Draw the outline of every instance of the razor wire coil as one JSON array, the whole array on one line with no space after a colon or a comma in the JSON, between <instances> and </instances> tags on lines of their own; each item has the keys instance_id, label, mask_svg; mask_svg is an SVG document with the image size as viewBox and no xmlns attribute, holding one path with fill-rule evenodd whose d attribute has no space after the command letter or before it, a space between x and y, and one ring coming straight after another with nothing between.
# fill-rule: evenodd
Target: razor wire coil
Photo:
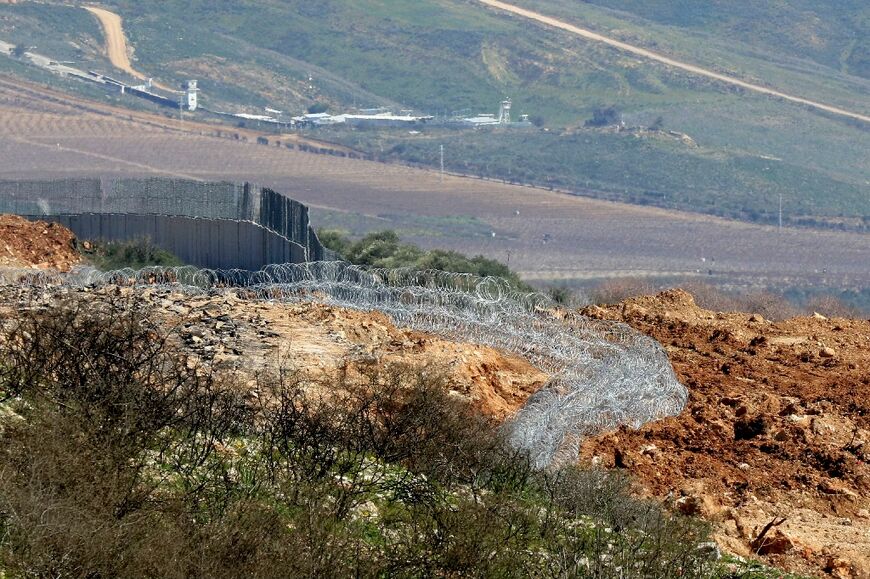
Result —
<instances>
[{"instance_id":1,"label":"razor wire coil","mask_svg":"<svg viewBox=\"0 0 870 579\"><path fill-rule=\"evenodd\" d=\"M543 294L519 292L502 279L431 270L365 268L341 262L312 262L300 264L271 265L259 271L197 269L193 267L153 267L105 272L79 267L68 274L11 270L0 273L0 282L41 287L55 285L89 288L111 285L160 287L190 295L236 292L245 298L287 303L313 302L361 311L379 311L388 315L396 326L434 334L447 339L488 346L523 357L551 377L546 385L530 397L522 409L506 423L512 445L527 452L538 468L576 460L582 438L624 425L637 428L648 422L679 414L687 404L688 392L678 380L663 349L657 342L621 323L591 319L574 312L558 312L556 305Z\"/></svg>"}]
</instances>

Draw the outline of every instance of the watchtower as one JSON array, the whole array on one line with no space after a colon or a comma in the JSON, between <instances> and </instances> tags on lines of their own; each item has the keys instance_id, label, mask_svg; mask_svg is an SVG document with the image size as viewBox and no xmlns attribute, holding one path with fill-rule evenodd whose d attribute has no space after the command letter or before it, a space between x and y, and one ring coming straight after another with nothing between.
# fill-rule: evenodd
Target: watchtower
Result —
<instances>
[{"instance_id":1,"label":"watchtower","mask_svg":"<svg viewBox=\"0 0 870 579\"><path fill-rule=\"evenodd\" d=\"M197 86L197 80L190 80L185 83L184 88L186 95L186 108L190 111L195 111L198 106L198 94L199 90Z\"/></svg>"},{"instance_id":2,"label":"watchtower","mask_svg":"<svg viewBox=\"0 0 870 579\"><path fill-rule=\"evenodd\" d=\"M501 102L499 110L498 119L499 124L511 124L511 110L512 102L510 98L508 98Z\"/></svg>"}]
</instances>

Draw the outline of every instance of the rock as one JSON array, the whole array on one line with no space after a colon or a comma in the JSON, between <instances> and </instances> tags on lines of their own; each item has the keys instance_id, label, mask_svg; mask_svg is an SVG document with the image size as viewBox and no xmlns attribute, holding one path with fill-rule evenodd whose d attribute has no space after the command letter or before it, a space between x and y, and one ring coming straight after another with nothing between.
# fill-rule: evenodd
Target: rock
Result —
<instances>
[{"instance_id":1,"label":"rock","mask_svg":"<svg viewBox=\"0 0 870 579\"><path fill-rule=\"evenodd\" d=\"M645 456L655 457L659 452L658 448L653 444L642 447L641 451L641 455L647 455Z\"/></svg>"},{"instance_id":2,"label":"rock","mask_svg":"<svg viewBox=\"0 0 870 579\"><path fill-rule=\"evenodd\" d=\"M779 442L784 442L788 440L789 438L788 432L784 430L779 430L773 435L773 439Z\"/></svg>"},{"instance_id":3,"label":"rock","mask_svg":"<svg viewBox=\"0 0 870 579\"><path fill-rule=\"evenodd\" d=\"M825 347L820 350L819 355L820 357L825 358L832 358L836 356L836 351L833 349L829 347Z\"/></svg>"},{"instance_id":4,"label":"rock","mask_svg":"<svg viewBox=\"0 0 870 579\"><path fill-rule=\"evenodd\" d=\"M688 516L694 516L699 514L701 510L701 502L695 496L683 496L676 500L674 504L677 510L681 513Z\"/></svg>"},{"instance_id":5,"label":"rock","mask_svg":"<svg viewBox=\"0 0 870 579\"><path fill-rule=\"evenodd\" d=\"M814 319L823 321L827 321L829 319L828 318L821 314L817 312L813 312L812 317Z\"/></svg>"},{"instance_id":6,"label":"rock","mask_svg":"<svg viewBox=\"0 0 870 579\"><path fill-rule=\"evenodd\" d=\"M757 323L762 323L766 320L759 314L752 314L749 319L750 322Z\"/></svg>"},{"instance_id":7,"label":"rock","mask_svg":"<svg viewBox=\"0 0 870 579\"><path fill-rule=\"evenodd\" d=\"M169 311L185 316L191 311L187 308L179 304L174 304L168 308Z\"/></svg>"},{"instance_id":8,"label":"rock","mask_svg":"<svg viewBox=\"0 0 870 579\"><path fill-rule=\"evenodd\" d=\"M762 540L760 545L757 550L759 555L784 554L790 552L794 547L793 541L778 528L771 536L767 536Z\"/></svg>"},{"instance_id":9,"label":"rock","mask_svg":"<svg viewBox=\"0 0 870 579\"><path fill-rule=\"evenodd\" d=\"M717 561L722 558L722 553L720 548L717 543L713 541L709 541L698 545L698 551L703 554L707 556L709 559Z\"/></svg>"},{"instance_id":10,"label":"rock","mask_svg":"<svg viewBox=\"0 0 870 579\"><path fill-rule=\"evenodd\" d=\"M767 433L768 429L768 424L764 416L759 415L754 417L743 416L734 423L734 440L749 440Z\"/></svg>"},{"instance_id":11,"label":"rock","mask_svg":"<svg viewBox=\"0 0 870 579\"><path fill-rule=\"evenodd\" d=\"M854 576L850 562L843 558L835 555L830 555L826 560L824 568L824 571L836 578L841 579L850 579Z\"/></svg>"},{"instance_id":12,"label":"rock","mask_svg":"<svg viewBox=\"0 0 870 579\"><path fill-rule=\"evenodd\" d=\"M838 495L854 499L858 499L858 495L854 492L841 484L828 479L826 479L819 483L818 488L822 493L833 495Z\"/></svg>"},{"instance_id":13,"label":"rock","mask_svg":"<svg viewBox=\"0 0 870 579\"><path fill-rule=\"evenodd\" d=\"M749 464L744 462L738 464L738 469L742 471L747 471L751 468Z\"/></svg>"}]
</instances>

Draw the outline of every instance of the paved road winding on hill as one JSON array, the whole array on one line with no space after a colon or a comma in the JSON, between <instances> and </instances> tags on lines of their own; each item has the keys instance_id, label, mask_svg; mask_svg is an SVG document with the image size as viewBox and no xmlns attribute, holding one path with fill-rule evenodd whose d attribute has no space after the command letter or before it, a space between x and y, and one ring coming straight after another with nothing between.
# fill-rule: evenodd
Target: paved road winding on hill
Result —
<instances>
[{"instance_id":1,"label":"paved road winding on hill","mask_svg":"<svg viewBox=\"0 0 870 579\"><path fill-rule=\"evenodd\" d=\"M870 116L851 111L801 97L788 94L766 87L748 82L685 62L679 61L659 53L635 46L552 17L497 0L479 0L482 4L531 20L553 27L558 28L593 41L598 41L623 51L643 57L679 69L751 91L811 107L827 112L870 123Z\"/></svg>"},{"instance_id":2,"label":"paved road winding on hill","mask_svg":"<svg viewBox=\"0 0 870 579\"><path fill-rule=\"evenodd\" d=\"M147 80L148 76L134 69L128 55L126 38L123 30L121 17L117 14L108 10L92 6L87 6L84 8L98 18L103 30L105 38L107 55L113 66L136 78ZM175 91L169 87L153 81L154 86L167 91Z\"/></svg>"}]
</instances>

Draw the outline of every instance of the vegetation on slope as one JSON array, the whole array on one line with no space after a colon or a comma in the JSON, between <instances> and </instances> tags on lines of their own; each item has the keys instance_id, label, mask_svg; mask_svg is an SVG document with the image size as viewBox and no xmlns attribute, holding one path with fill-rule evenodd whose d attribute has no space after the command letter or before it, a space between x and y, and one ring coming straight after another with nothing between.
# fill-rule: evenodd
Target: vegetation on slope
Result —
<instances>
[{"instance_id":1,"label":"vegetation on slope","mask_svg":"<svg viewBox=\"0 0 870 579\"><path fill-rule=\"evenodd\" d=\"M576 192L601 198L706 213L764 223L777 223L779 196L783 195L784 223L798 225L842 224L860 230L870 226L870 193L867 187L834 178L789 161L745 153L723 154L716 149L697 146L660 130L631 132L618 132L612 129L585 128L561 132L526 131L520 136L516 132L499 130L476 131L470 134L453 131L429 131L424 135L393 134L388 137L373 131L328 132L330 138L383 159L427 166L437 166L440 162L440 146L445 145L445 168L458 173Z\"/></svg>"},{"instance_id":2,"label":"vegetation on slope","mask_svg":"<svg viewBox=\"0 0 870 579\"><path fill-rule=\"evenodd\" d=\"M631 14L646 20L723 38L731 38L773 53L780 53L808 59L852 75L870 79L870 7L861 0L841 0L834 4L815 0L791 0L775 3L746 3L737 10L733 4L721 2L693 2L689 0L588 0L592 4ZM553 0L549 0L541 5L551 7Z\"/></svg>"},{"instance_id":3,"label":"vegetation on slope","mask_svg":"<svg viewBox=\"0 0 870 579\"><path fill-rule=\"evenodd\" d=\"M14 576L381 576L462 575L485 576L716 576L723 572L703 547L706 525L631 496L624 477L571 467L551 472L534 471L525 457L508 446L500 429L448 394L437 372L417 373L402 367L371 367L360 374L340 373L322 381L288 369L261 376L253 387L236 384L232 375L217 375L187 360L174 337L120 298L98 304L73 300L46 311L29 311L9 320L0 335L2 416L0 424L0 568Z\"/></svg>"},{"instance_id":4,"label":"vegetation on slope","mask_svg":"<svg viewBox=\"0 0 870 579\"><path fill-rule=\"evenodd\" d=\"M421 270L436 269L449 272L471 273L481 277L501 277L516 287L530 289L527 285L503 263L482 256L468 257L455 251L433 250L426 251L412 244L402 243L397 233L390 230L371 233L356 241L352 241L339 231L331 230L320 230L318 235L322 243L330 249L337 252L340 257L353 264L382 268L409 268Z\"/></svg>"}]
</instances>

